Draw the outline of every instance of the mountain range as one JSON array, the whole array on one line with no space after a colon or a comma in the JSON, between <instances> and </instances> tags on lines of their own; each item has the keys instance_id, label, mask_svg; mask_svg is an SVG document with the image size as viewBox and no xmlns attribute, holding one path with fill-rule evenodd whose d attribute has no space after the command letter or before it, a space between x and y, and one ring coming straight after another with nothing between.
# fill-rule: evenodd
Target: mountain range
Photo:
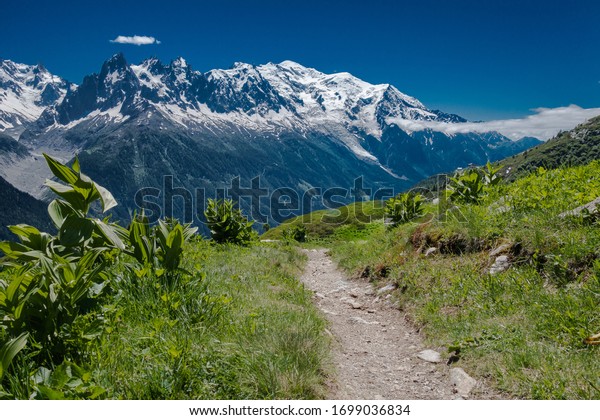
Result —
<instances>
[{"instance_id":1,"label":"mountain range","mask_svg":"<svg viewBox=\"0 0 600 420\"><path fill-rule=\"evenodd\" d=\"M494 161L521 152L541 142L530 138L514 141L496 132L449 135L431 130L410 132L395 124L399 119L450 122L466 122L461 116L429 109L416 99L387 84L370 84L348 73L326 74L291 61L258 65L236 63L228 70L195 71L182 57L165 64L152 57L136 65L129 64L121 53L104 62L99 72L85 77L79 86L49 73L42 65L30 66L5 60L0 63L0 142L0 175L15 187L36 197L44 199L43 180L50 175L41 156L43 151L67 162L77 154L85 172L111 191L121 204L115 211L116 218L127 218L137 208L134 199L137 190L146 187L164 189L165 175L172 175L174 187L186 187L190 192L202 187L210 197L217 189L228 187L231 179L239 176L242 184L249 185L251 179L260 176L260 187L272 190L286 187L301 193L312 188L352 187L352 180L363 176L364 184L372 188L389 187L399 191L432 174L452 170L457 167Z\"/></svg>"}]
</instances>

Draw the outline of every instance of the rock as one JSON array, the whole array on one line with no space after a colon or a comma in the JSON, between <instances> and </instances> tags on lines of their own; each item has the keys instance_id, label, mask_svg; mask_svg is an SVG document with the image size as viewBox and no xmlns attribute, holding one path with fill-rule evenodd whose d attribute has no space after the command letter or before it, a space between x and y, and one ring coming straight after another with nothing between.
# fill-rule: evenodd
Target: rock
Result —
<instances>
[{"instance_id":1,"label":"rock","mask_svg":"<svg viewBox=\"0 0 600 420\"><path fill-rule=\"evenodd\" d=\"M503 243L493 250L489 254L491 257L495 257L499 255L507 252L512 248L512 244L510 243Z\"/></svg>"},{"instance_id":2,"label":"rock","mask_svg":"<svg viewBox=\"0 0 600 420\"><path fill-rule=\"evenodd\" d=\"M320 293L315 293L315 297L319 298L320 299L324 299L325 297L326 296Z\"/></svg>"},{"instance_id":3,"label":"rock","mask_svg":"<svg viewBox=\"0 0 600 420\"><path fill-rule=\"evenodd\" d=\"M354 298L358 298L358 294L356 292L352 291L349 294L350 296Z\"/></svg>"},{"instance_id":4,"label":"rock","mask_svg":"<svg viewBox=\"0 0 600 420\"><path fill-rule=\"evenodd\" d=\"M510 211L511 209L510 207L506 206L501 206L495 209L495 213L500 214L506 213Z\"/></svg>"},{"instance_id":5,"label":"rock","mask_svg":"<svg viewBox=\"0 0 600 420\"><path fill-rule=\"evenodd\" d=\"M498 273L500 273L507 270L510 266L508 256L504 255L500 255L502 256L498 256L492 266L490 267L489 274L494 275Z\"/></svg>"},{"instance_id":6,"label":"rock","mask_svg":"<svg viewBox=\"0 0 600 420\"><path fill-rule=\"evenodd\" d=\"M428 362L435 363L439 363L442 361L440 353L436 351L428 349L422 351L417 354L417 357Z\"/></svg>"},{"instance_id":7,"label":"rock","mask_svg":"<svg viewBox=\"0 0 600 420\"><path fill-rule=\"evenodd\" d=\"M360 309L362 308L362 304L359 303L359 302L352 300L348 300L347 303L354 309Z\"/></svg>"},{"instance_id":8,"label":"rock","mask_svg":"<svg viewBox=\"0 0 600 420\"><path fill-rule=\"evenodd\" d=\"M398 287L397 285L392 283L393 284L389 284L381 288L377 291L377 294L385 294L393 291Z\"/></svg>"},{"instance_id":9,"label":"rock","mask_svg":"<svg viewBox=\"0 0 600 420\"><path fill-rule=\"evenodd\" d=\"M585 209L591 214L597 214L600 210L600 197L599 197L588 203L578 207L572 210L567 211L560 214L559 217L564 218L570 216L577 216L581 214Z\"/></svg>"},{"instance_id":10,"label":"rock","mask_svg":"<svg viewBox=\"0 0 600 420\"><path fill-rule=\"evenodd\" d=\"M374 321L370 322L363 319L364 318L356 317L351 317L347 320L351 323L358 324L372 325L376 325L380 323L376 321Z\"/></svg>"},{"instance_id":11,"label":"rock","mask_svg":"<svg viewBox=\"0 0 600 420\"><path fill-rule=\"evenodd\" d=\"M450 380L452 385L456 389L457 394L464 397L468 395L478 382L468 375L463 369L459 368L452 368L450 371Z\"/></svg>"},{"instance_id":12,"label":"rock","mask_svg":"<svg viewBox=\"0 0 600 420\"><path fill-rule=\"evenodd\" d=\"M436 247L429 247L424 253L425 257L436 254L438 250Z\"/></svg>"},{"instance_id":13,"label":"rock","mask_svg":"<svg viewBox=\"0 0 600 420\"><path fill-rule=\"evenodd\" d=\"M488 211L493 214L502 214L507 212L511 210L510 206L506 205L507 201L508 201L506 197L501 197L499 200L494 203L493 203L488 207Z\"/></svg>"}]
</instances>

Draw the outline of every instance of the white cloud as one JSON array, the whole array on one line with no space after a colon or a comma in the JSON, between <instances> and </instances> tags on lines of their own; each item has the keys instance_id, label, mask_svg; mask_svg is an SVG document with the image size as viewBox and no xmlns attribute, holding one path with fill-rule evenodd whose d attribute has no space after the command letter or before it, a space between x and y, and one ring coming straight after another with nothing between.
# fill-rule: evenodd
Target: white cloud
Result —
<instances>
[{"instance_id":1,"label":"white cloud","mask_svg":"<svg viewBox=\"0 0 600 420\"><path fill-rule=\"evenodd\" d=\"M529 136L543 140L547 140L562 130L569 130L593 117L600 115L600 108L594 108L584 109L576 105L571 105L566 107L552 108L538 108L533 110L536 114L518 119L497 120L477 123L450 123L406 120L395 118L386 119L388 123L393 123L410 132L419 131L426 129L452 134L474 132L482 133L492 131L496 131L514 140Z\"/></svg>"},{"instance_id":2,"label":"white cloud","mask_svg":"<svg viewBox=\"0 0 600 420\"><path fill-rule=\"evenodd\" d=\"M125 36L119 35L114 40L110 40L111 43L129 44L138 45L138 46L143 45L160 44L161 42L155 38L150 36L140 36L136 35L132 36Z\"/></svg>"}]
</instances>

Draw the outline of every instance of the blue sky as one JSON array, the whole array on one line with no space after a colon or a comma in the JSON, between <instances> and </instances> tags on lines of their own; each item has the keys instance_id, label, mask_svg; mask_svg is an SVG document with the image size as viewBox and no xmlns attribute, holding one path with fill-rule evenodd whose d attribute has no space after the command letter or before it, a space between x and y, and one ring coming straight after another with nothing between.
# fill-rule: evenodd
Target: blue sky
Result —
<instances>
[{"instance_id":1,"label":"blue sky","mask_svg":"<svg viewBox=\"0 0 600 420\"><path fill-rule=\"evenodd\" d=\"M166 62L181 55L196 69L228 68L235 60L257 64L289 59L325 72L346 71L372 83L391 83L402 91L419 99L429 107L460 114L472 120L488 120L525 117L538 107L555 108L575 104L584 108L600 107L600 32L597 19L600 14L600 2L595 0L547 1L521 0L488 1L480 0L435 1L431 0L303 1L239 0L219 1L113 1L58 1L1 0L0 57L30 64L41 62L52 72L79 84L85 74L98 72L102 62L121 50L131 63L154 55ZM161 44L136 46L108 42L117 36L143 35L155 37Z\"/></svg>"}]
</instances>

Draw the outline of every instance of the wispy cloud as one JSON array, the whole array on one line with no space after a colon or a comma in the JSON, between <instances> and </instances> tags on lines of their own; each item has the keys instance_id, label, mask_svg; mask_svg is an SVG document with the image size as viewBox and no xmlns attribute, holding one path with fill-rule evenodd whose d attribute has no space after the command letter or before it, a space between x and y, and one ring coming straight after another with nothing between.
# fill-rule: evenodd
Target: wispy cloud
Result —
<instances>
[{"instance_id":1,"label":"wispy cloud","mask_svg":"<svg viewBox=\"0 0 600 420\"><path fill-rule=\"evenodd\" d=\"M161 42L155 38L151 36L140 36L136 35L132 36L125 36L119 35L114 39L109 41L112 43L126 44L139 45L137 46L143 45L160 44Z\"/></svg>"},{"instance_id":2,"label":"wispy cloud","mask_svg":"<svg viewBox=\"0 0 600 420\"><path fill-rule=\"evenodd\" d=\"M430 129L450 134L473 132L484 133L482 132L496 131L514 140L529 136L544 140L551 138L562 130L569 130L591 118L600 115L600 108L592 108L584 109L574 104L566 107L552 108L538 108L533 110L536 114L518 119L497 120L477 123L450 123L404 120L396 118L388 119L388 123L393 123L404 129L412 132Z\"/></svg>"}]
</instances>

